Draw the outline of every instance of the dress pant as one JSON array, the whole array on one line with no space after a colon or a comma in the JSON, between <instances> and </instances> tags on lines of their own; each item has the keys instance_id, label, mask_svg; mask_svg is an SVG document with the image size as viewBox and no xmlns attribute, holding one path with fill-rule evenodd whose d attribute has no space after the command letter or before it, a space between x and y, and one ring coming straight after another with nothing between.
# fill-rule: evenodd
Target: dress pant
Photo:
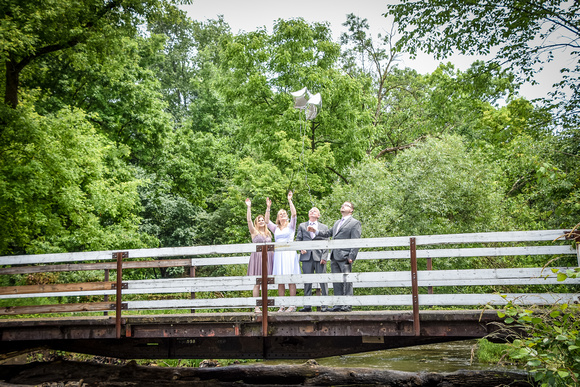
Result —
<instances>
[{"instance_id":1,"label":"dress pant","mask_svg":"<svg viewBox=\"0 0 580 387\"><path fill-rule=\"evenodd\" d=\"M352 282L342 281L344 282L337 282L333 283L335 296L344 296L353 295L353 286ZM347 260L339 261L331 260L331 273L351 273L352 268L352 264L349 264ZM339 307L346 308L351 308L348 306L344 305L342 306L335 306L335 308Z\"/></svg>"},{"instance_id":2,"label":"dress pant","mask_svg":"<svg viewBox=\"0 0 580 387\"><path fill-rule=\"evenodd\" d=\"M326 265L322 265L319 261L315 261L315 260L311 258L307 261L302 261L302 269L304 274L312 274L316 273L317 274L326 273ZM312 296L312 283L304 283L304 296ZM321 293L322 296L328 296L328 287L326 283L320 283ZM308 305L304 305L305 308L312 308Z\"/></svg>"}]
</instances>

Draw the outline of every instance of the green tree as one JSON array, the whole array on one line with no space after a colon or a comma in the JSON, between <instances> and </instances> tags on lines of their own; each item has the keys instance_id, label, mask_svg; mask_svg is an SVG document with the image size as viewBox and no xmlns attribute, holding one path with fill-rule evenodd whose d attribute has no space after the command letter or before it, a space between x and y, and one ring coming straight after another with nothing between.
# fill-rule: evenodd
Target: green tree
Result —
<instances>
[{"instance_id":1,"label":"green tree","mask_svg":"<svg viewBox=\"0 0 580 387\"><path fill-rule=\"evenodd\" d=\"M324 202L324 213L337 215L337 209L344 200L351 200L355 205L357 218L361 220L364 237L376 237L410 235L423 235L490 231L510 228L509 219L505 220L502 215L502 192L496 182L500 172L494 165L487 164L483 155L468 150L463 139L456 135L446 135L439 139L430 137L423 142L398 154L390 163L386 163L370 159L350 169L348 176L351 184L339 184Z\"/></svg>"},{"instance_id":2,"label":"green tree","mask_svg":"<svg viewBox=\"0 0 580 387\"><path fill-rule=\"evenodd\" d=\"M343 48L343 68L353 76L366 77L372 80L372 87L368 91L373 93L372 104L366 107L374 114L367 153L379 157L384 157L413 146L427 136L445 133L457 133L473 139L486 136L482 133L477 133L476 127L486 113L494 110L499 101L509 100L516 87L513 75L496 67L488 66L481 62L476 62L465 72L457 71L452 64L441 64L432 74L420 75L414 70L397 68L397 62L400 55L396 48L395 35L392 31L384 37L379 34L376 40L370 35L368 21L350 14L344 24L349 30L340 37Z\"/></svg>"},{"instance_id":3,"label":"green tree","mask_svg":"<svg viewBox=\"0 0 580 387\"><path fill-rule=\"evenodd\" d=\"M404 139L400 138L401 131L395 130L401 126L392 117L394 111L409 115L413 115L412 108L418 105L417 101L422 94L422 90L413 83L414 79L418 77L417 73L407 69L401 70L395 67L400 55L393 49L394 43L392 33L385 36L378 35L378 41L374 40L369 31L370 27L368 21L349 13L343 26L347 27L347 32L341 34L342 58L344 70L352 76L362 79L368 78L371 86L367 89L373 98L369 99L367 108L372 115L372 130L367 153L383 155L391 149L406 146L412 141L419 137L407 132Z\"/></svg>"},{"instance_id":4,"label":"green tree","mask_svg":"<svg viewBox=\"0 0 580 387\"><path fill-rule=\"evenodd\" d=\"M190 20L183 11L178 10L171 18L160 19L149 25L149 31L166 37L164 49L156 55L162 56L151 62L150 68L154 71L161 83L161 91L168 106L167 110L172 115L175 122L181 125L188 121L195 125L197 130L209 131L215 129L215 120L219 120L222 116L221 107L214 88L216 73L216 68L219 64L221 48L219 44L221 40L231 35L229 24L224 22L222 17L204 22L198 22Z\"/></svg>"},{"instance_id":5,"label":"green tree","mask_svg":"<svg viewBox=\"0 0 580 387\"><path fill-rule=\"evenodd\" d=\"M164 8L175 6L164 0L133 0L102 2L88 0L73 2L55 0L50 2L5 0L0 8L0 30L0 61L5 69L3 76L5 81L4 96L4 103L14 108L18 105L20 78L27 67L36 59L49 55L53 55L79 45L96 46L105 46L116 43L119 37L127 34L133 37L142 21L160 16Z\"/></svg>"},{"instance_id":6,"label":"green tree","mask_svg":"<svg viewBox=\"0 0 580 387\"><path fill-rule=\"evenodd\" d=\"M578 89L580 68L578 39L580 35L579 3L575 2L567 2L559 0L537 1L502 0L498 1L487 0L475 2L464 0L450 2L439 0L425 0L417 1L403 0L399 3L387 5L389 11L402 34L398 45L407 52L414 54L421 50L434 55L438 58L443 58L455 52L471 55L487 55L493 53L495 59L488 64L493 67L507 66L520 75L522 80L534 81L534 75L542 65L568 54L570 60L559 60L563 81L553 86L552 97L564 99L560 122L574 127L577 122L577 113L580 106L580 89Z\"/></svg>"},{"instance_id":7,"label":"green tree","mask_svg":"<svg viewBox=\"0 0 580 387\"><path fill-rule=\"evenodd\" d=\"M147 247L157 242L138 231L140 219L136 216L140 206L137 189L140 182L134 179L134 171L121 161L129 150L125 147L114 146L107 138L99 134L86 118L86 114L77 109L63 109L47 115L38 115L29 102L23 102L15 109L3 106L3 115L8 124L0 138L0 216L1 222L0 255L19 253L38 253Z\"/></svg>"},{"instance_id":8,"label":"green tree","mask_svg":"<svg viewBox=\"0 0 580 387\"><path fill-rule=\"evenodd\" d=\"M231 70L224 79L224 88L227 101L235 106L240 129L235 134L241 144L245 144L244 152L268 161L281 170L285 170L284 175L290 177L304 169L305 165L327 182L317 186L324 191L329 184L328 180L340 175L344 167L362 158L368 136L363 134L370 129L368 112L361 110L365 102L365 84L358 79L351 78L336 68L339 55L339 46L332 42L329 27L318 23L311 25L298 18L290 21L278 20L271 37L261 30L236 36L225 48L226 59L222 65ZM311 121L305 121L304 112L293 108L289 92L303 88L322 93L323 107L316 118ZM326 149L331 149L332 157L321 158L317 152L327 153Z\"/></svg>"},{"instance_id":9,"label":"green tree","mask_svg":"<svg viewBox=\"0 0 580 387\"><path fill-rule=\"evenodd\" d=\"M139 231L140 207L137 187L143 183L135 177L135 169L130 163L154 169L159 149L164 149L171 128L152 72L144 67L144 58L152 58L163 46L163 39L156 35L147 38L139 37L139 26L148 20L167 17L164 12L175 7L170 2L153 0L98 3L87 1L75 4L58 1L48 3L7 1L1 9L0 73L6 81L3 89L5 102L0 108L0 163L2 171L3 198L0 214L11 228L4 231L1 247L5 253L93 250L152 246L158 244L157 239Z\"/></svg>"}]
</instances>

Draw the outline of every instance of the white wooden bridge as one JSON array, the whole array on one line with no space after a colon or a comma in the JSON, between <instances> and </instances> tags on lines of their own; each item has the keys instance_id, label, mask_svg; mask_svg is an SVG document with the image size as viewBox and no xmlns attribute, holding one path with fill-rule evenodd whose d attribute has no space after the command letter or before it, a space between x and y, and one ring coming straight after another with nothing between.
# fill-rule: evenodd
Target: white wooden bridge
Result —
<instances>
[{"instance_id":1,"label":"white wooden bridge","mask_svg":"<svg viewBox=\"0 0 580 387\"><path fill-rule=\"evenodd\" d=\"M527 305L543 305L578 302L580 278L559 282L556 274L580 266L578 247L571 242L579 236L567 230L526 231L374 238L347 240L260 244L245 244L12 256L0 257L0 275L92 270L105 270L104 282L31 285L0 287L0 327L2 354L41 345L55 348L122 357L202 357L208 351L218 351L212 357L289 357L304 358L484 336L494 330L486 323L499 321L495 310L510 302ZM325 249L330 248L361 248L354 269L364 260L397 260L404 263L408 269L395 271L314 274L265 277L248 276L204 277L194 276L200 266L247 265L250 252L270 250ZM344 281L352 282L355 288L355 296L272 297L278 284L331 283ZM497 267L433 270L440 262L453 258L455 263L479 257L493 258L535 255L542 264L535 267ZM123 269L176 267L190 267L190 277L165 279L123 280ZM268 304L275 311L281 306L353 305L353 313L273 313L262 307L262 314L251 313L255 306ZM266 282L270 291L257 298L246 296L258 281ZM37 300L70 300L76 297L96 300L92 302L56 303ZM450 306L472 310L448 310L443 312L435 309ZM517 291L497 293L491 289L496 286ZM108 281L109 270L117 274L114 281ZM212 298L200 298L199 294L209 294ZM37 317L57 313L59 317ZM426 269L418 271L418 262Z\"/></svg>"}]
</instances>

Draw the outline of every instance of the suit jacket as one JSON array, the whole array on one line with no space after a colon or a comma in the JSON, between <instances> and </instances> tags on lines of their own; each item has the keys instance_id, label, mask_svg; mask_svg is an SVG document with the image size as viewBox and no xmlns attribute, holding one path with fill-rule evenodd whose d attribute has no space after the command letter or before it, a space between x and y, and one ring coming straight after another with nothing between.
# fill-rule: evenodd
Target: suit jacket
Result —
<instances>
[{"instance_id":1,"label":"suit jacket","mask_svg":"<svg viewBox=\"0 0 580 387\"><path fill-rule=\"evenodd\" d=\"M298 241L322 240L327 238L319 235L315 235L313 239L310 234L310 232L306 230L310 222L305 222L300 224L297 230L296 239ZM325 249L321 250L306 250L306 254L300 254L300 261L307 261L311 259L318 262L323 259L326 260L328 259L328 250ZM318 230L324 230L324 232L328 232L328 227L322 223L318 222Z\"/></svg>"},{"instance_id":2,"label":"suit jacket","mask_svg":"<svg viewBox=\"0 0 580 387\"><path fill-rule=\"evenodd\" d=\"M328 237L332 236L333 240L340 239L357 239L361 237L362 231L361 223L351 216L341 225L340 229L339 226L341 219L337 220L334 224L332 228L325 232L318 231L317 237ZM354 248L352 249L336 249L331 251L331 260L343 261L350 259L354 262L356 259L359 248Z\"/></svg>"}]
</instances>

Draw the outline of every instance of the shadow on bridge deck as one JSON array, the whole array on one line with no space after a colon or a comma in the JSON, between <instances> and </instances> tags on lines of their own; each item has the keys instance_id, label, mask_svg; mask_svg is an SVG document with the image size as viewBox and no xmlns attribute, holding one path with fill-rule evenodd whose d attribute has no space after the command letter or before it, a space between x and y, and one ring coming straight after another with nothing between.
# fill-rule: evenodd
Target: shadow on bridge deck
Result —
<instances>
[{"instance_id":1,"label":"shadow on bridge deck","mask_svg":"<svg viewBox=\"0 0 580 387\"><path fill-rule=\"evenodd\" d=\"M253 313L197 313L191 314L122 316L122 338L116 338L115 317L106 316L32 319L12 319L0 320L1 356L6 357L15 352L43 348L129 359L198 359L202 358L295 359L307 359L442 342L480 338L499 331L501 321L495 311L467 310L451 310L447 311L420 311L420 332L414 332L412 311L355 311L348 313L269 313L267 337L262 336L262 315Z\"/></svg>"}]
</instances>

